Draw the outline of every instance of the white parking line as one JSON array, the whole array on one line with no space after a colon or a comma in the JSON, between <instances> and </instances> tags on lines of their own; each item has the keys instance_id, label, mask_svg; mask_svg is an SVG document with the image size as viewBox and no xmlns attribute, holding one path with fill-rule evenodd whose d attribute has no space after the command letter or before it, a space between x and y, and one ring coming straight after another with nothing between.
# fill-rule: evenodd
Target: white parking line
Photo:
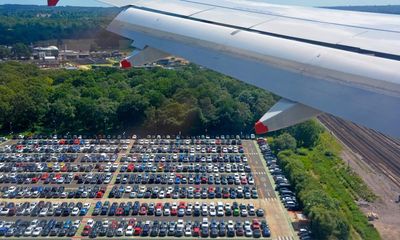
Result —
<instances>
[{"instance_id":1,"label":"white parking line","mask_svg":"<svg viewBox=\"0 0 400 240\"><path fill-rule=\"evenodd\" d=\"M279 236L278 235L277 240L292 240L295 239L291 236Z\"/></svg>"}]
</instances>

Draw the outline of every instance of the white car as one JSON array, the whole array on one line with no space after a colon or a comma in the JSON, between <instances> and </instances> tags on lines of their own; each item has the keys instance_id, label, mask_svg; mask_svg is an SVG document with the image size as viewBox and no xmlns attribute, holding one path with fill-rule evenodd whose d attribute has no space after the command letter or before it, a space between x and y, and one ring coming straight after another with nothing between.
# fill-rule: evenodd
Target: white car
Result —
<instances>
[{"instance_id":1,"label":"white car","mask_svg":"<svg viewBox=\"0 0 400 240\"><path fill-rule=\"evenodd\" d=\"M130 193L132 191L132 187L130 186L126 186L125 191L126 193Z\"/></svg>"},{"instance_id":2,"label":"white car","mask_svg":"<svg viewBox=\"0 0 400 240\"><path fill-rule=\"evenodd\" d=\"M31 227L26 228L26 230L24 232L24 236L31 236L34 229L34 228L30 226Z\"/></svg>"},{"instance_id":3,"label":"white car","mask_svg":"<svg viewBox=\"0 0 400 240\"><path fill-rule=\"evenodd\" d=\"M182 219L178 219L177 224L177 228L183 228L184 227L184 223Z\"/></svg>"},{"instance_id":4,"label":"white car","mask_svg":"<svg viewBox=\"0 0 400 240\"><path fill-rule=\"evenodd\" d=\"M215 208L210 208L209 213L209 214L211 217L215 217L216 216L216 212Z\"/></svg>"},{"instance_id":5,"label":"white car","mask_svg":"<svg viewBox=\"0 0 400 240\"><path fill-rule=\"evenodd\" d=\"M79 209L78 207L74 207L71 212L71 216L77 216L78 215L80 210Z\"/></svg>"},{"instance_id":6,"label":"white car","mask_svg":"<svg viewBox=\"0 0 400 240\"><path fill-rule=\"evenodd\" d=\"M79 226L81 222L81 220L75 220L72 225L77 228L79 228Z\"/></svg>"},{"instance_id":7,"label":"white car","mask_svg":"<svg viewBox=\"0 0 400 240\"><path fill-rule=\"evenodd\" d=\"M245 236L248 237L252 237L253 235L253 233L251 229L246 229L245 232Z\"/></svg>"},{"instance_id":8,"label":"white car","mask_svg":"<svg viewBox=\"0 0 400 240\"><path fill-rule=\"evenodd\" d=\"M0 215L3 216L8 215L8 214L10 210L8 208L4 208L0 211Z\"/></svg>"},{"instance_id":9,"label":"white car","mask_svg":"<svg viewBox=\"0 0 400 240\"><path fill-rule=\"evenodd\" d=\"M170 216L170 209L164 209L163 215L166 216Z\"/></svg>"},{"instance_id":10,"label":"white car","mask_svg":"<svg viewBox=\"0 0 400 240\"><path fill-rule=\"evenodd\" d=\"M32 232L32 236L35 237L39 236L42 230L42 227L39 227L35 228Z\"/></svg>"},{"instance_id":11,"label":"white car","mask_svg":"<svg viewBox=\"0 0 400 240\"><path fill-rule=\"evenodd\" d=\"M241 213L241 217L247 217L248 215L248 213L246 209L242 209Z\"/></svg>"},{"instance_id":12,"label":"white car","mask_svg":"<svg viewBox=\"0 0 400 240\"><path fill-rule=\"evenodd\" d=\"M83 208L88 209L90 208L91 204L89 203L84 203L83 206Z\"/></svg>"},{"instance_id":13,"label":"white car","mask_svg":"<svg viewBox=\"0 0 400 240\"><path fill-rule=\"evenodd\" d=\"M134 230L132 226L128 226L126 229L125 234L127 236L132 236L134 231Z\"/></svg>"},{"instance_id":14,"label":"white car","mask_svg":"<svg viewBox=\"0 0 400 240\"><path fill-rule=\"evenodd\" d=\"M91 227L93 227L95 223L93 219L88 219L86 225L87 225Z\"/></svg>"},{"instance_id":15,"label":"white car","mask_svg":"<svg viewBox=\"0 0 400 240\"><path fill-rule=\"evenodd\" d=\"M108 228L109 224L109 221L107 220L103 221L102 224L103 228Z\"/></svg>"},{"instance_id":16,"label":"white car","mask_svg":"<svg viewBox=\"0 0 400 240\"><path fill-rule=\"evenodd\" d=\"M187 238L188 237L192 235L191 229L190 228L186 228L184 234Z\"/></svg>"},{"instance_id":17,"label":"white car","mask_svg":"<svg viewBox=\"0 0 400 240\"><path fill-rule=\"evenodd\" d=\"M48 209L46 208L44 208L40 210L39 216L42 217L43 217L47 215Z\"/></svg>"},{"instance_id":18,"label":"white car","mask_svg":"<svg viewBox=\"0 0 400 240\"><path fill-rule=\"evenodd\" d=\"M221 217L225 215L223 214L225 214L223 209L221 208L220 207L217 211L217 216Z\"/></svg>"}]
</instances>

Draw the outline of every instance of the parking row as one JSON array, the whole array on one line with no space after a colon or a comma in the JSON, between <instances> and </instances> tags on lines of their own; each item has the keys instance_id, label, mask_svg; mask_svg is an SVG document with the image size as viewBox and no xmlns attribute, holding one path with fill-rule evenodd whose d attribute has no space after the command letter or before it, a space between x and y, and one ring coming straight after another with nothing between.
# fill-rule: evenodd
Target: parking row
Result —
<instances>
[{"instance_id":1,"label":"parking row","mask_svg":"<svg viewBox=\"0 0 400 240\"><path fill-rule=\"evenodd\" d=\"M78 203L70 202L55 203L49 202L42 201L38 202L25 202L21 203L7 202L0 202L0 216L7 217L19 216L42 217L50 217L54 216L58 217L79 216L85 216L88 212L91 204L87 203L77 202Z\"/></svg>"},{"instance_id":2,"label":"parking row","mask_svg":"<svg viewBox=\"0 0 400 240\"><path fill-rule=\"evenodd\" d=\"M289 181L284 174L282 170L279 166L277 162L278 160L271 150L268 144L263 139L259 139L258 142L260 148L262 152L268 168L272 175L276 186L275 190L279 192L279 195L284 206L289 210L295 211L300 209L300 207L295 194L293 190L294 189Z\"/></svg>"},{"instance_id":3,"label":"parking row","mask_svg":"<svg viewBox=\"0 0 400 240\"><path fill-rule=\"evenodd\" d=\"M261 221L257 219L242 221L239 220L235 221L230 220L228 221L204 218L200 221L194 221L179 219L176 221L138 221L134 218L120 221L100 220L96 221L92 219L89 219L82 232L81 236L89 236L90 238L103 237L121 237L125 236L129 237L133 236L142 237L189 237L198 237L205 238L209 237L213 238L222 237L246 237L251 238L270 237L271 233L268 225L265 219Z\"/></svg>"},{"instance_id":4,"label":"parking row","mask_svg":"<svg viewBox=\"0 0 400 240\"><path fill-rule=\"evenodd\" d=\"M150 162L146 163L132 164L134 163L126 164L122 164L120 172L179 172L202 173L224 173L247 172L247 173L251 172L250 166L246 163L188 163L162 163L154 164Z\"/></svg>"},{"instance_id":5,"label":"parking row","mask_svg":"<svg viewBox=\"0 0 400 240\"><path fill-rule=\"evenodd\" d=\"M120 146L116 145L101 145L97 146L85 145L45 145L41 146L31 145L7 145L0 148L0 153L118 153L123 150L127 150L129 145L124 145Z\"/></svg>"},{"instance_id":6,"label":"parking row","mask_svg":"<svg viewBox=\"0 0 400 240\"><path fill-rule=\"evenodd\" d=\"M31 154L9 153L2 153L4 154L0 154L0 163L8 163L19 162L17 163L26 162L32 162L30 163L37 162L75 162L79 155L75 154Z\"/></svg>"},{"instance_id":7,"label":"parking row","mask_svg":"<svg viewBox=\"0 0 400 240\"><path fill-rule=\"evenodd\" d=\"M219 174L220 173L202 174L189 174L171 173L167 174L143 173L126 173L124 174L118 174L115 179L115 184L150 184L173 185L179 184L184 185L199 185L203 184L212 185L254 185L254 179L252 173ZM46 185L71 184L110 184L113 176L111 172L103 173L91 173L18 173L0 174L0 184L13 186L22 184L23 185L27 185L42 184Z\"/></svg>"},{"instance_id":8,"label":"parking row","mask_svg":"<svg viewBox=\"0 0 400 240\"><path fill-rule=\"evenodd\" d=\"M43 220L36 219L29 221L23 219L19 219L15 221L0 221L0 237L38 237L36 238L52 236L53 237L71 237L75 236L80 225L82 221L78 220L73 221L69 220L61 221L57 221L53 219L47 220L43 219Z\"/></svg>"},{"instance_id":9,"label":"parking row","mask_svg":"<svg viewBox=\"0 0 400 240\"><path fill-rule=\"evenodd\" d=\"M146 163L122 163L124 164L110 162L106 163L77 164L73 163L41 163L12 162L8 163L0 163L0 172L75 172L90 172L94 171L101 172L115 172L119 167L121 172L179 172L202 173L234 173L251 172L251 169L248 163L157 163L155 164L150 162Z\"/></svg>"},{"instance_id":10,"label":"parking row","mask_svg":"<svg viewBox=\"0 0 400 240\"><path fill-rule=\"evenodd\" d=\"M42 184L47 185L62 184L66 185L67 184L107 184L111 182L112 177L112 173L87 173L89 174L81 173L76 174L72 173L66 173L62 174L58 173L30 173L20 174L12 173L10 174L0 174L0 182L3 186L8 185L12 186L17 184L28 185Z\"/></svg>"},{"instance_id":11,"label":"parking row","mask_svg":"<svg viewBox=\"0 0 400 240\"><path fill-rule=\"evenodd\" d=\"M102 198L106 190L106 186L94 185L96 186L80 186L77 188L70 188L68 189L63 186L35 186L29 187L21 186L15 187L17 186L3 187L0 193L0 198L9 199L37 198L56 198L54 199L63 198Z\"/></svg>"},{"instance_id":12,"label":"parking row","mask_svg":"<svg viewBox=\"0 0 400 240\"><path fill-rule=\"evenodd\" d=\"M242 145L234 145L218 146L214 145L214 146L190 145L138 145L134 144L129 153L186 153L191 155L205 153L215 153L213 154L222 153L244 153L244 149Z\"/></svg>"},{"instance_id":13,"label":"parking row","mask_svg":"<svg viewBox=\"0 0 400 240\"><path fill-rule=\"evenodd\" d=\"M17 144L20 145L40 145L38 146L47 145L84 145L88 144L93 145L119 145L119 144L123 145L130 144L132 140L128 139L88 139L82 138L76 137L78 138L74 138L66 139L68 138L54 139L40 139L36 138L32 139L27 139L17 140Z\"/></svg>"},{"instance_id":14,"label":"parking row","mask_svg":"<svg viewBox=\"0 0 400 240\"><path fill-rule=\"evenodd\" d=\"M25 162L29 163L40 162L60 162L71 163L77 161L79 155L76 153L67 154L63 153L35 153L31 154L21 153L2 153L0 156L0 162L11 163L15 162L20 163L25 163ZM86 154L81 157L80 162L91 162L95 163L110 162L115 162L118 156L117 154L103 153L92 153L90 154Z\"/></svg>"},{"instance_id":15,"label":"parking row","mask_svg":"<svg viewBox=\"0 0 400 240\"><path fill-rule=\"evenodd\" d=\"M186 145L202 145L206 146L221 145L241 145L243 141L239 138L229 139L223 138L208 139L204 138L205 139L197 138L190 138L182 139L178 138L174 139L162 138L146 138L138 139L133 143L136 145L171 145L175 146Z\"/></svg>"},{"instance_id":16,"label":"parking row","mask_svg":"<svg viewBox=\"0 0 400 240\"><path fill-rule=\"evenodd\" d=\"M138 215L143 216L148 216L165 217L170 216L185 217L240 217L244 218L249 217L264 217L264 210L260 208L256 209L252 203L247 204L234 202L232 204L219 202L217 203L211 202L207 203L191 202L187 203L182 201L178 203L176 202L168 203L140 203L139 201L133 202L111 203L107 201L103 203L101 201L97 202L91 216L134 216Z\"/></svg>"},{"instance_id":17,"label":"parking row","mask_svg":"<svg viewBox=\"0 0 400 240\"><path fill-rule=\"evenodd\" d=\"M208 163L212 162L216 163L217 162L234 163L247 162L247 157L242 154L202 154L190 155L185 153L159 154L151 154L145 153L147 154L130 154L126 156L122 156L120 162L139 162L137 163L146 162L156 162L154 163L163 162L169 162L198 163L202 162L203 163L208 162Z\"/></svg>"},{"instance_id":18,"label":"parking row","mask_svg":"<svg viewBox=\"0 0 400 240\"><path fill-rule=\"evenodd\" d=\"M252 174L250 173L221 174L217 173L203 174L198 173L196 174L182 174L178 173L162 174L150 174L146 173L144 174L118 174L115 181L115 184L159 184L166 185L179 184L186 185L184 184L195 185L205 184L214 185L254 185L254 179Z\"/></svg>"},{"instance_id":19,"label":"parking row","mask_svg":"<svg viewBox=\"0 0 400 240\"><path fill-rule=\"evenodd\" d=\"M118 186L114 186L111 190L108 195L109 198L145 198L162 199L167 198L178 199L182 199L186 198L191 199L212 199L216 198L227 199L257 199L258 195L257 191L255 187L246 186L224 187L218 187L211 186L207 187L191 186L188 187L184 186L177 186L161 187L157 186L153 187L141 185L125 186L127 185L122 185Z\"/></svg>"},{"instance_id":20,"label":"parking row","mask_svg":"<svg viewBox=\"0 0 400 240\"><path fill-rule=\"evenodd\" d=\"M116 163L110 163L84 164L65 163L61 163L55 162L57 163L0 163L0 172L9 173L19 173L23 172L40 173L45 172L49 173L68 172L72 173L73 172L115 172L119 168L120 164ZM140 167L141 171L147 170L152 167L148 165Z\"/></svg>"}]
</instances>

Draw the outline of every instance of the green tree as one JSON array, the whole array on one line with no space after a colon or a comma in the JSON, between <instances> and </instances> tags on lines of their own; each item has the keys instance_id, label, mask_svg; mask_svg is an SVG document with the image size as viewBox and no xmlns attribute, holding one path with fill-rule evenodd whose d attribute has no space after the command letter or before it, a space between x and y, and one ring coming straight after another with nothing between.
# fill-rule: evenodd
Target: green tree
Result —
<instances>
[{"instance_id":1,"label":"green tree","mask_svg":"<svg viewBox=\"0 0 400 240\"><path fill-rule=\"evenodd\" d=\"M4 46L0 46L0 59L10 58L12 56L11 51L8 47Z\"/></svg>"},{"instance_id":2,"label":"green tree","mask_svg":"<svg viewBox=\"0 0 400 240\"><path fill-rule=\"evenodd\" d=\"M347 221L342 214L336 211L329 210L319 206L311 207L310 215L311 221L311 230L314 236L318 239L349 239L349 225Z\"/></svg>"},{"instance_id":3,"label":"green tree","mask_svg":"<svg viewBox=\"0 0 400 240\"><path fill-rule=\"evenodd\" d=\"M295 150L297 146L296 139L292 137L289 133L284 133L275 138L271 144L271 148L275 151L291 150Z\"/></svg>"},{"instance_id":4,"label":"green tree","mask_svg":"<svg viewBox=\"0 0 400 240\"><path fill-rule=\"evenodd\" d=\"M17 43L12 46L12 53L13 57L18 59L25 58L30 58L31 54L31 49L26 45L22 43Z\"/></svg>"},{"instance_id":5,"label":"green tree","mask_svg":"<svg viewBox=\"0 0 400 240\"><path fill-rule=\"evenodd\" d=\"M301 147L304 147L309 148L315 146L318 141L319 135L323 130L322 126L317 123L316 120L310 120L303 123L297 125L288 129L288 131L297 141L297 145Z\"/></svg>"}]
</instances>

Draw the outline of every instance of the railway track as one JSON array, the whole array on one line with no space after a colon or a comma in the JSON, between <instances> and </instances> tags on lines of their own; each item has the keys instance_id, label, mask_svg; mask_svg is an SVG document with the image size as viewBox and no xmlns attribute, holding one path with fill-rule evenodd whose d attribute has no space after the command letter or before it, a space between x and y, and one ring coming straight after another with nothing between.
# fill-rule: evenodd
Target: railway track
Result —
<instances>
[{"instance_id":1,"label":"railway track","mask_svg":"<svg viewBox=\"0 0 400 240\"><path fill-rule=\"evenodd\" d=\"M355 124L327 114L323 114L317 118L331 131L345 144L353 151L361 156L366 163L376 170L388 176L393 181L396 186L400 188L400 140L389 137L375 131Z\"/></svg>"}]
</instances>

